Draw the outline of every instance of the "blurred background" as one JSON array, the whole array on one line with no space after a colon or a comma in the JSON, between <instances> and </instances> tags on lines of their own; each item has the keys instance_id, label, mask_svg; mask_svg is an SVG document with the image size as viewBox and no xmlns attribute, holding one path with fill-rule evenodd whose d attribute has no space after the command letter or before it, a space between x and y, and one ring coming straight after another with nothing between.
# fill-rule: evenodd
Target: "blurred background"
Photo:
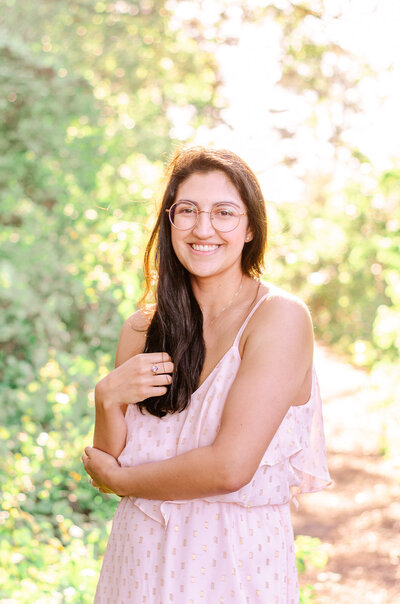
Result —
<instances>
[{"instance_id":1,"label":"blurred background","mask_svg":"<svg viewBox=\"0 0 400 604\"><path fill-rule=\"evenodd\" d=\"M93 386L111 368L122 321L134 311L142 289L141 257L154 220L163 169L171 153L180 145L203 144L232 148L256 171L266 197L270 226L270 241L265 277L304 298L312 311L317 342L316 362L324 396L327 439L334 486L305 500L294 516L303 604L362 601L380 604L399 602L400 452L399 438L400 260L400 4L394 0L193 0L35 0L1 0L0 5L0 376L0 482L0 603L90 603L93 596L110 523L118 498L95 493L83 472L80 459L84 446L91 443L94 414Z\"/></svg>"}]
</instances>

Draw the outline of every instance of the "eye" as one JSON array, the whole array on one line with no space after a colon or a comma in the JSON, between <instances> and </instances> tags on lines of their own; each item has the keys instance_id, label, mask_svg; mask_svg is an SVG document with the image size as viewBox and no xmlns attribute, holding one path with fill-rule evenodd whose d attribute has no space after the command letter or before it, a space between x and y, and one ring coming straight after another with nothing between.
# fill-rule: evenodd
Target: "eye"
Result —
<instances>
[{"instance_id":1,"label":"eye","mask_svg":"<svg viewBox=\"0 0 400 604\"><path fill-rule=\"evenodd\" d=\"M196 213L196 209L193 205L185 203L178 203L175 209L175 214L184 215L192 215Z\"/></svg>"},{"instance_id":2,"label":"eye","mask_svg":"<svg viewBox=\"0 0 400 604\"><path fill-rule=\"evenodd\" d=\"M213 213L217 216L223 218L232 217L237 215L237 210L233 206L229 206L225 205L226 206L219 206L214 209Z\"/></svg>"}]
</instances>

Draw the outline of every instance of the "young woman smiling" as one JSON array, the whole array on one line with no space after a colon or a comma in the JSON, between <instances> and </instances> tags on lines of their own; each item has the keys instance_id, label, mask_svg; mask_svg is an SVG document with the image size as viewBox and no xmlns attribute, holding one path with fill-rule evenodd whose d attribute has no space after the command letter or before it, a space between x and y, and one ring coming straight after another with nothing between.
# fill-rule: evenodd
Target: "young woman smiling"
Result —
<instances>
[{"instance_id":1,"label":"young woman smiling","mask_svg":"<svg viewBox=\"0 0 400 604\"><path fill-rule=\"evenodd\" d=\"M115 516L95 598L97 604L132 602L153 604L214 602L286 604L298 603L298 587L289 504L292 494L317 490L329 484L318 383L313 365L313 329L309 312L301 300L270 283L260 281L267 236L267 222L263 197L255 176L243 160L230 151L193 148L177 153L168 168L167 180L159 215L145 254L146 295L150 290L153 264L158 276L155 305L151 316L140 309L126 321L119 340L115 369L95 386L96 412L94 447L86 447L82 460L95 488L122 496Z\"/></svg>"}]
</instances>

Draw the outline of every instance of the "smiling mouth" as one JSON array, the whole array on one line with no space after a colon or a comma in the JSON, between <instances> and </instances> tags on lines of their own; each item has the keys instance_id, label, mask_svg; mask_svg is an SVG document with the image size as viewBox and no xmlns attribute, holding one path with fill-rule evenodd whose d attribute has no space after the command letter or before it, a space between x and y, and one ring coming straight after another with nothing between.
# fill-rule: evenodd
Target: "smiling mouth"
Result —
<instances>
[{"instance_id":1,"label":"smiling mouth","mask_svg":"<svg viewBox=\"0 0 400 604\"><path fill-rule=\"evenodd\" d=\"M190 246L193 250L198 251L213 251L219 248L220 246L221 245L213 244L215 245L205 244L190 244Z\"/></svg>"}]
</instances>

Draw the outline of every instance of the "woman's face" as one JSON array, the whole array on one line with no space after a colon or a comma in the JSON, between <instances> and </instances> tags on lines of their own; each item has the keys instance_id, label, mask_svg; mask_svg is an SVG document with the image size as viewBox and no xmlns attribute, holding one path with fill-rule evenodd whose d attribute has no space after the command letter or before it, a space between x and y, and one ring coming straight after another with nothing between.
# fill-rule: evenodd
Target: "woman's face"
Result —
<instances>
[{"instance_id":1,"label":"woman's face","mask_svg":"<svg viewBox=\"0 0 400 604\"><path fill-rule=\"evenodd\" d=\"M251 231L248 226L248 215L242 215L238 225L234 230L227 232L222 232L215 229L210 220L210 213L200 213L196 225L189 230L178 230L171 225L171 236L173 248L181 264L195 277L206 277L222 273L233 268L241 269L241 257L244 244L252 239ZM190 201L201 211L209 212L218 204L225 201L231 204L240 212L246 212L247 209L237 190L224 172L217 170L205 173L194 173L179 185L176 196L175 201Z\"/></svg>"}]
</instances>

